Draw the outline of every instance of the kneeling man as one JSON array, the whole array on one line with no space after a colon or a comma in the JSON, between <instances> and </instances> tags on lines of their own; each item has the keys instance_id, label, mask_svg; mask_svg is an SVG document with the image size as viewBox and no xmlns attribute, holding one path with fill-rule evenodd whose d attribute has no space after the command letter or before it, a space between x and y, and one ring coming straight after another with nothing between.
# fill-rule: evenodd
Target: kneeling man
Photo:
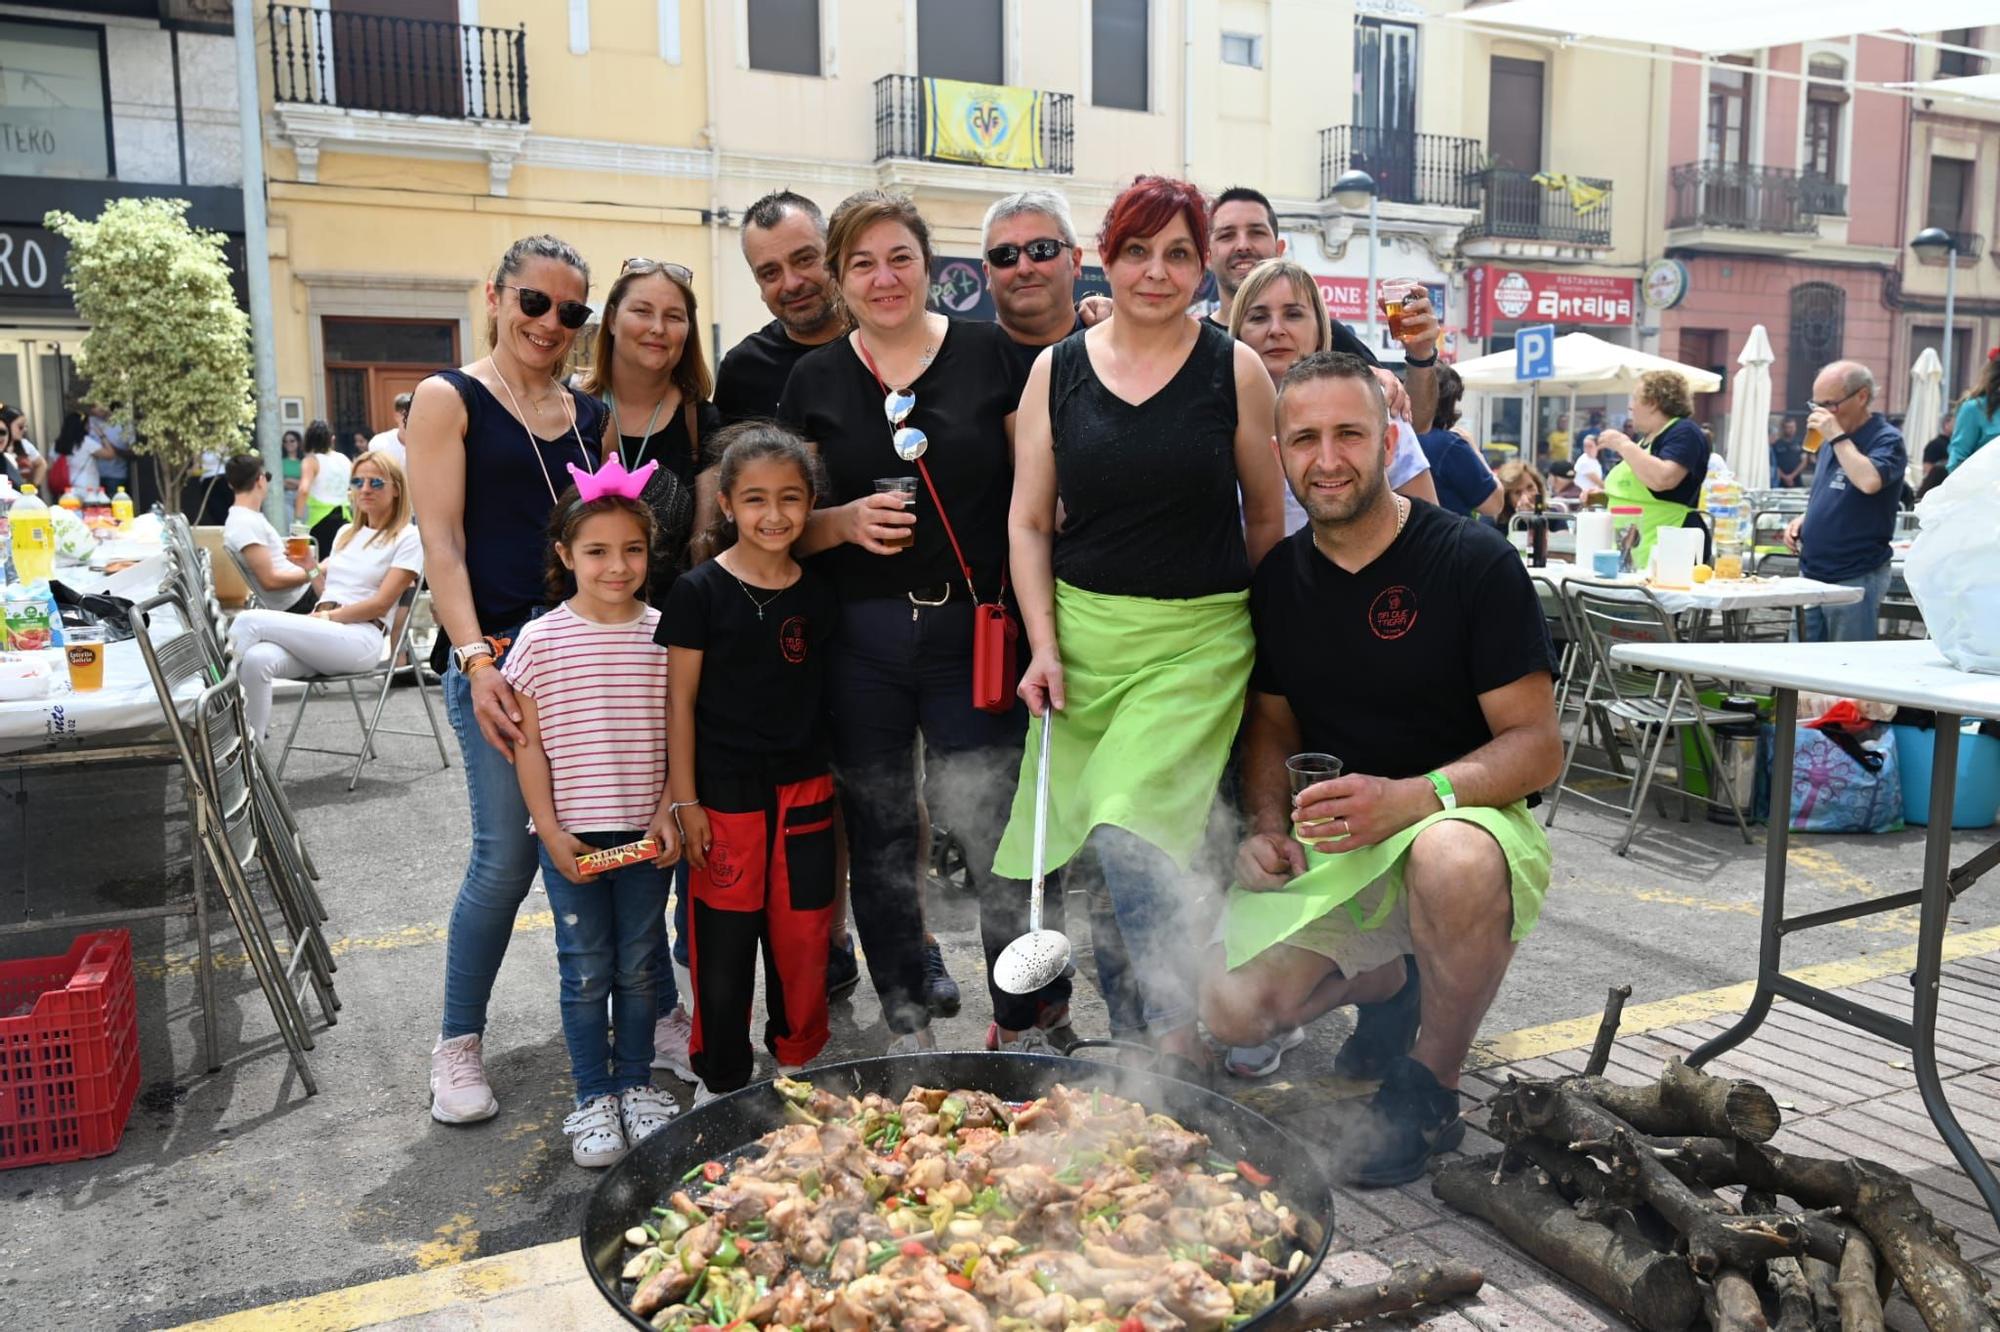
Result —
<instances>
[{"instance_id":1,"label":"kneeling man","mask_svg":"<svg viewBox=\"0 0 2000 1332\"><path fill-rule=\"evenodd\" d=\"M1456 1091L1463 1059L1520 940L1534 925L1549 878L1549 846L1524 801L1558 776L1562 752L1552 690L1552 654L1538 600L1518 554L1497 531L1389 490L1387 405L1368 365L1340 353L1316 353L1294 364L1279 388L1276 437L1286 479L1312 520L1266 556L1253 579L1251 603L1257 650L1247 717L1242 779L1251 833L1240 849L1223 929L1223 951L1202 991L1202 1017L1218 1040L1251 1046L1344 1004L1361 1004L1361 1019L1337 1066L1363 1067L1382 1078L1350 1180L1368 1187L1408 1182L1464 1136ZM1338 757L1344 771L1292 795L1286 760L1305 753Z\"/></svg>"}]
</instances>

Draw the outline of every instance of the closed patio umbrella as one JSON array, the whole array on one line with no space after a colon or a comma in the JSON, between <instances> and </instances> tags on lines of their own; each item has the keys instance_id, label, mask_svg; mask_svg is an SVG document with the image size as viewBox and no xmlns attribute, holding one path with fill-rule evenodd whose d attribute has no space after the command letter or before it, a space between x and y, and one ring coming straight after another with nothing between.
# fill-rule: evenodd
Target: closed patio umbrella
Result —
<instances>
[{"instance_id":1,"label":"closed patio umbrella","mask_svg":"<svg viewBox=\"0 0 2000 1332\"><path fill-rule=\"evenodd\" d=\"M1746 490L1766 490L1770 485L1768 420L1772 393L1770 370L1774 357L1765 326L1758 324L1752 329L1737 360L1739 368L1732 380L1730 419L1726 458L1739 486Z\"/></svg>"}]
</instances>

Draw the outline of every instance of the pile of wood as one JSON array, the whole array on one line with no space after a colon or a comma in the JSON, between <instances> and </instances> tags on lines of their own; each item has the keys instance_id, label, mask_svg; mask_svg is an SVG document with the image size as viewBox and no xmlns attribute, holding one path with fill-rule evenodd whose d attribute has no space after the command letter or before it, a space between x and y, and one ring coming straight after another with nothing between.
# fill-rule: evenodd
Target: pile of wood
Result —
<instances>
[{"instance_id":1,"label":"pile of wood","mask_svg":"<svg viewBox=\"0 0 2000 1332\"><path fill-rule=\"evenodd\" d=\"M1782 1119L1775 1099L1758 1085L1703 1075L1674 1059L1653 1086L1619 1085L1602 1078L1616 1017L1610 1015L1585 1074L1556 1080L1514 1081L1489 1102L1491 1134L1504 1145L1503 1153L1452 1165L1434 1179L1435 1194L1454 1207L1488 1221L1531 1256L1626 1315L1645 1332L1681 1332L1706 1317L1716 1332L1771 1328L1783 1332L1883 1332L1883 1298L1899 1283L1931 1332L2000 1330L2000 1309L1981 1274L1962 1258L1954 1234L1919 1202L1907 1177L1874 1162L1800 1157L1768 1146ZM1732 1202L1716 1192L1741 1189Z\"/></svg>"}]
</instances>

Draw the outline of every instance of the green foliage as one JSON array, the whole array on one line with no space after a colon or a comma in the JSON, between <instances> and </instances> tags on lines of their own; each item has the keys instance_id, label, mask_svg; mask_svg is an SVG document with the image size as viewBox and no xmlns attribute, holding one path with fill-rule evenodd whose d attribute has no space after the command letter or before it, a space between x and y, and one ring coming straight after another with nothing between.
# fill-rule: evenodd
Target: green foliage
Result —
<instances>
[{"instance_id":1,"label":"green foliage","mask_svg":"<svg viewBox=\"0 0 2000 1332\"><path fill-rule=\"evenodd\" d=\"M165 494L173 494L205 449L229 456L247 450L255 418L249 321L233 297L221 234L194 229L185 219L186 201L160 198L127 198L111 201L94 222L59 211L48 212L43 223L70 243L66 283L88 328L78 360L93 399L106 404L119 424L137 428L136 452L152 456Z\"/></svg>"}]
</instances>

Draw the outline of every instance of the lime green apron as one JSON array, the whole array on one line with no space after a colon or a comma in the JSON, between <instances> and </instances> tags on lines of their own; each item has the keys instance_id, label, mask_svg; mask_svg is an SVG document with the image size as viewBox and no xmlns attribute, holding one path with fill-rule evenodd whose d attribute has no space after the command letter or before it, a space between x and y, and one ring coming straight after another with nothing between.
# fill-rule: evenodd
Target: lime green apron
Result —
<instances>
[{"instance_id":1,"label":"lime green apron","mask_svg":"<svg viewBox=\"0 0 2000 1332\"><path fill-rule=\"evenodd\" d=\"M1647 567L1658 529L1682 526L1692 507L1660 498L1637 477L1635 470L1628 463L1608 471L1605 477L1607 506L1637 506L1641 508L1640 523L1641 540L1634 553L1634 566L1642 571ZM1682 418L1674 418L1639 442L1639 446L1650 453L1653 440L1662 435Z\"/></svg>"}]
</instances>

